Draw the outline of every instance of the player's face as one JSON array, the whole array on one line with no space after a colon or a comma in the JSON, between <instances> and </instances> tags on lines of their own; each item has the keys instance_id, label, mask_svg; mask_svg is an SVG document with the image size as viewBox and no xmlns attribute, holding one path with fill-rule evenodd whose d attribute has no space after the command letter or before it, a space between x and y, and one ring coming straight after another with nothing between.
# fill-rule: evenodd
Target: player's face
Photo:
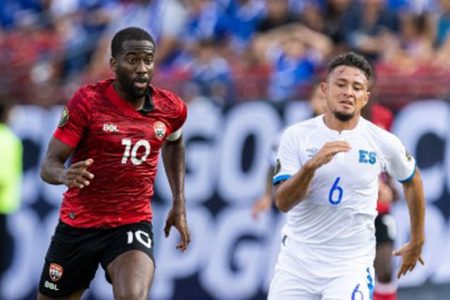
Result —
<instances>
[{"instance_id":1,"label":"player's face","mask_svg":"<svg viewBox=\"0 0 450 300\"><path fill-rule=\"evenodd\" d=\"M125 41L122 46L122 52L115 58L111 58L111 67L115 74L120 86L128 97L132 99L138 99L144 97L154 72L154 63L155 49L154 44L146 40L135 41L131 40L129 41Z\"/></svg>"},{"instance_id":2,"label":"player's face","mask_svg":"<svg viewBox=\"0 0 450 300\"><path fill-rule=\"evenodd\" d=\"M328 109L335 117L341 121L347 121L351 119L355 116L359 116L361 109L367 104L370 94L368 87L369 82L363 71L357 68L348 66L338 66L328 76L327 82L322 85L322 89L326 96Z\"/></svg>"}]
</instances>

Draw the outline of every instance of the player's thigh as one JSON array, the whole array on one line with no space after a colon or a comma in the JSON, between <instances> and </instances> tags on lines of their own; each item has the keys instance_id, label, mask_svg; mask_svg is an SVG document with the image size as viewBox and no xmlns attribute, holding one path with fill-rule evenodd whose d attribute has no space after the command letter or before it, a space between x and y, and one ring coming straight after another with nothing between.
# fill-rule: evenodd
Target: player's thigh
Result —
<instances>
[{"instance_id":1,"label":"player's thigh","mask_svg":"<svg viewBox=\"0 0 450 300\"><path fill-rule=\"evenodd\" d=\"M140 222L142 223L131 224L117 228L109 242L108 247L102 260L102 265L106 272L107 280L113 284L114 293L135 295L144 292L148 292L152 282L155 267L153 257L153 237L151 224L147 222Z\"/></svg>"},{"instance_id":2,"label":"player's thigh","mask_svg":"<svg viewBox=\"0 0 450 300\"><path fill-rule=\"evenodd\" d=\"M298 299L307 300L320 300L321 298L319 294L313 294L308 290L307 285L302 279L290 273L283 270L278 269L274 271L274 276L271 282L268 296L268 300L294 300Z\"/></svg>"},{"instance_id":3,"label":"player's thigh","mask_svg":"<svg viewBox=\"0 0 450 300\"><path fill-rule=\"evenodd\" d=\"M140 299L148 297L148 293L153 279L154 269L153 261L145 254L138 250L130 250L120 255L109 264L107 268L107 271L112 283L114 295L116 299Z\"/></svg>"},{"instance_id":4,"label":"player's thigh","mask_svg":"<svg viewBox=\"0 0 450 300\"><path fill-rule=\"evenodd\" d=\"M395 221L390 214L379 214L375 220L376 236L376 253L374 265L377 278L382 282L390 282L392 275L392 253L393 249L394 241L396 237L396 230Z\"/></svg>"},{"instance_id":5,"label":"player's thigh","mask_svg":"<svg viewBox=\"0 0 450 300\"><path fill-rule=\"evenodd\" d=\"M99 255L102 249L101 231L94 229L82 229L74 228L61 222L57 225L45 258L45 262L42 271L39 284L39 293L44 297L54 298L69 297L75 295L89 287L90 283L94 277L100 260Z\"/></svg>"},{"instance_id":6,"label":"player's thigh","mask_svg":"<svg viewBox=\"0 0 450 300\"><path fill-rule=\"evenodd\" d=\"M387 242L376 245L376 253L375 260L374 264L376 277L380 282L385 283L391 282L393 269L392 262L392 253L394 249L393 244L394 243Z\"/></svg>"},{"instance_id":7,"label":"player's thigh","mask_svg":"<svg viewBox=\"0 0 450 300\"><path fill-rule=\"evenodd\" d=\"M363 270L350 274L344 275L338 278L332 280L328 283L323 292L323 296L322 300L371 300L374 288L374 273L373 268L369 267L365 271Z\"/></svg>"}]
</instances>

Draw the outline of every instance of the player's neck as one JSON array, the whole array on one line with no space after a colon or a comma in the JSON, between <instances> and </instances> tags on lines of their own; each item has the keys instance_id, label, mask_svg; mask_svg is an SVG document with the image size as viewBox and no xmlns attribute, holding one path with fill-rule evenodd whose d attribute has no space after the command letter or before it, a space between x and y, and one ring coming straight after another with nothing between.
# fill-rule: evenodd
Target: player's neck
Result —
<instances>
[{"instance_id":1,"label":"player's neck","mask_svg":"<svg viewBox=\"0 0 450 300\"><path fill-rule=\"evenodd\" d=\"M136 108L136 110L140 110L144 105L145 101L145 96L136 99L132 97L125 92L120 84L116 79L113 83L113 87L120 97L128 102Z\"/></svg>"},{"instance_id":2,"label":"player's neck","mask_svg":"<svg viewBox=\"0 0 450 300\"><path fill-rule=\"evenodd\" d=\"M346 121L343 121L339 119L330 112L328 112L324 114L323 120L326 126L330 129L340 132L344 130L351 130L355 128L357 126L360 116L359 114L355 114L352 118Z\"/></svg>"}]
</instances>

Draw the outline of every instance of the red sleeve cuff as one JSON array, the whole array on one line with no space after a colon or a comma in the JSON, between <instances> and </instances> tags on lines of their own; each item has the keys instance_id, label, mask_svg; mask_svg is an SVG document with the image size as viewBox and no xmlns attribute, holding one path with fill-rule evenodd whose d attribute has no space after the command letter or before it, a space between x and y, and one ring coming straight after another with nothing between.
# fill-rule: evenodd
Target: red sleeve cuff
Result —
<instances>
[{"instance_id":1,"label":"red sleeve cuff","mask_svg":"<svg viewBox=\"0 0 450 300\"><path fill-rule=\"evenodd\" d=\"M65 132L58 128L55 132L53 136L62 142L74 148L76 147L79 141L79 140L77 137L69 135Z\"/></svg>"}]
</instances>

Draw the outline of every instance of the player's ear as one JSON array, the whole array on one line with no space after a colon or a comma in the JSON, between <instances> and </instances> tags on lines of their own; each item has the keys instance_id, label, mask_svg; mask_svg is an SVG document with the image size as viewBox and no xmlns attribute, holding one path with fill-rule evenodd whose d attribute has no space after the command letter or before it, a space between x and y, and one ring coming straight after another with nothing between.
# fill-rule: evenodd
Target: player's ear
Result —
<instances>
[{"instance_id":1,"label":"player's ear","mask_svg":"<svg viewBox=\"0 0 450 300\"><path fill-rule=\"evenodd\" d=\"M327 83L325 82L321 82L320 85L320 90L324 96L325 94L326 96L327 87Z\"/></svg>"},{"instance_id":2,"label":"player's ear","mask_svg":"<svg viewBox=\"0 0 450 300\"><path fill-rule=\"evenodd\" d=\"M364 104L365 106L370 99L371 93L372 92L368 91L367 90L365 100L365 104Z\"/></svg>"},{"instance_id":3,"label":"player's ear","mask_svg":"<svg viewBox=\"0 0 450 300\"><path fill-rule=\"evenodd\" d=\"M361 108L363 108L368 102L370 98L370 94L372 94L368 91L367 91L365 96L363 100L363 104Z\"/></svg>"},{"instance_id":4,"label":"player's ear","mask_svg":"<svg viewBox=\"0 0 450 300\"><path fill-rule=\"evenodd\" d=\"M111 70L115 73L117 69L117 62L115 58L111 57L109 62Z\"/></svg>"}]
</instances>

